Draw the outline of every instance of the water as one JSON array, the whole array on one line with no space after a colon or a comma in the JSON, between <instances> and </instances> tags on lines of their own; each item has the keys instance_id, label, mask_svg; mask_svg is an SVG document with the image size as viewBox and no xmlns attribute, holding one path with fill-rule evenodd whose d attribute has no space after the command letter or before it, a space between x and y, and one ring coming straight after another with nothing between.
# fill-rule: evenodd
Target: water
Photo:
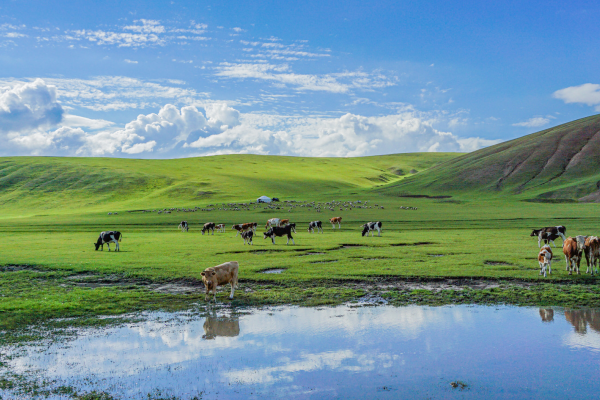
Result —
<instances>
[{"instance_id":1,"label":"water","mask_svg":"<svg viewBox=\"0 0 600 400\"><path fill-rule=\"evenodd\" d=\"M597 398L600 388L600 310L571 311L559 309L469 306L425 307L362 307L341 306L330 308L279 307L254 311L237 316L227 309L214 310L207 315L154 313L142 322L107 329L82 331L78 337L65 343L20 349L17 357L8 362L11 369L21 373L37 371L39 377L56 380L56 385L72 385L81 390L104 390L119 398L143 398L159 389L163 396L189 397L200 394L203 399L235 399L281 397L306 399L347 398L395 399L400 398L483 398L522 399ZM467 383L467 388L454 388L449 384L455 381ZM0 390L3 400L15 395Z\"/></svg>"}]
</instances>

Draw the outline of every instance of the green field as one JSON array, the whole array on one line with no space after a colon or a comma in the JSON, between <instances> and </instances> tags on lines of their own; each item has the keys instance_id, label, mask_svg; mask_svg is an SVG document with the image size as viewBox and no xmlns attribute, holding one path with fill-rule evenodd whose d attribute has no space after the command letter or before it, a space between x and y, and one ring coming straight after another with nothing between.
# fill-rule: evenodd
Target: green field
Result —
<instances>
[{"instance_id":1,"label":"green field","mask_svg":"<svg viewBox=\"0 0 600 400\"><path fill-rule=\"evenodd\" d=\"M592 203L532 203L506 197L481 196L467 191L446 199L399 197L394 189L403 178L452 158L454 154L410 154L352 159L319 159L255 156L226 156L197 159L152 161L101 159L9 158L0 160L3 168L0 229L3 239L0 249L0 329L11 332L28 325L61 317L82 317L93 323L95 317L151 309L179 309L204 300L199 273L206 268L232 259L240 263L240 287L232 303L240 306L289 303L309 305L331 304L368 298L397 304L488 303L584 305L600 305L600 293L595 278L583 273L578 276L568 276L558 239L552 276L545 279L537 274L537 240L528 236L533 227L566 224L569 235L600 234L600 205ZM262 226L271 217L289 218L299 226L294 245L279 237L274 245L262 238ZM120 252L94 251L93 243L101 230L119 230L124 234ZM231 224L252 221L260 223L253 246L247 246L231 229ZM376 220L383 221L383 237L361 237L360 224ZM278 209L246 204L263 193L292 203L277 203ZM226 223L228 231L209 236L199 233L202 222ZM319 213L305 202L335 202L354 201L354 207L321 208ZM309 234L306 230L309 220L323 220L324 234ZM169 215L140 211L167 208L200 208L195 212L172 211ZM333 229L326 221L333 216L343 216L342 229ZM188 220L191 228L187 234L176 230L180 220ZM281 274L264 274L264 269L285 269ZM228 302L226 292L218 294L218 301ZM430 286L442 284L441 290L430 290Z\"/></svg>"}]
</instances>

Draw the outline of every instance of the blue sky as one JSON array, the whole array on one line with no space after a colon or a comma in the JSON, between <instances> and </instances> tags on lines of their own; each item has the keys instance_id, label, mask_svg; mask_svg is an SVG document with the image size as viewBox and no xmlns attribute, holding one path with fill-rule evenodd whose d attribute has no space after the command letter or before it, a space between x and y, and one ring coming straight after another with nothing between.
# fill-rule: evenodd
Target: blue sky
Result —
<instances>
[{"instance_id":1,"label":"blue sky","mask_svg":"<svg viewBox=\"0 0 600 400\"><path fill-rule=\"evenodd\" d=\"M300 3L265 1L118 1L77 2L7 1L0 3L0 155L52 155L163 158L235 153L274 154L312 156L357 156L419 151L469 151L600 112L600 27L600 3L589 1L556 2L548 1L459 2L439 1L402 2L306 1Z\"/></svg>"}]
</instances>

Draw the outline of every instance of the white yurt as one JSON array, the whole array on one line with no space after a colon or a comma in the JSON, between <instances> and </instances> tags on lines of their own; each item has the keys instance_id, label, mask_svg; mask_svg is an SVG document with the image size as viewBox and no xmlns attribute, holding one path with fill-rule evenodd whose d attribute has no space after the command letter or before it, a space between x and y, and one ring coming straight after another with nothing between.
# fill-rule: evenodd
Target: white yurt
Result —
<instances>
[{"instance_id":1,"label":"white yurt","mask_svg":"<svg viewBox=\"0 0 600 400\"><path fill-rule=\"evenodd\" d=\"M257 203L271 203L272 199L266 196L262 196L257 199Z\"/></svg>"}]
</instances>

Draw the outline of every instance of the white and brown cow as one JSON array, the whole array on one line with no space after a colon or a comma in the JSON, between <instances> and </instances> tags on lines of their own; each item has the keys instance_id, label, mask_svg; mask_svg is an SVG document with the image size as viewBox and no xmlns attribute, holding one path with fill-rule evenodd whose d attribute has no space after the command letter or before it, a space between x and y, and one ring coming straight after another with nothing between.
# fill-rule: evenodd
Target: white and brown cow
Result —
<instances>
[{"instance_id":1,"label":"white and brown cow","mask_svg":"<svg viewBox=\"0 0 600 400\"><path fill-rule=\"evenodd\" d=\"M250 223L245 223L241 224L236 224L232 226L232 229L236 230L237 232L235 236L236 237L240 234L249 230L250 229L252 229L252 224Z\"/></svg>"},{"instance_id":2,"label":"white and brown cow","mask_svg":"<svg viewBox=\"0 0 600 400\"><path fill-rule=\"evenodd\" d=\"M280 219L278 218L272 218L268 220L265 226L265 229L269 229L270 227L279 226L280 222Z\"/></svg>"},{"instance_id":3,"label":"white and brown cow","mask_svg":"<svg viewBox=\"0 0 600 400\"><path fill-rule=\"evenodd\" d=\"M342 217L334 217L330 219L330 223L332 224L332 228L335 229L335 225L337 222L339 228L341 229L341 225Z\"/></svg>"},{"instance_id":4,"label":"white and brown cow","mask_svg":"<svg viewBox=\"0 0 600 400\"><path fill-rule=\"evenodd\" d=\"M210 293L213 293L214 300L216 303L216 290L219 285L231 284L231 293L229 297L232 300L234 296L234 290L237 286L238 280L239 265L237 261L230 261L214 267L207 268L201 273L203 282L206 290L205 300L208 301Z\"/></svg>"},{"instance_id":5,"label":"white and brown cow","mask_svg":"<svg viewBox=\"0 0 600 400\"><path fill-rule=\"evenodd\" d=\"M369 222L363 225L362 226L363 229L362 234L363 238L366 234L368 236L370 232L372 236L374 235L374 231L378 231L378 236L381 236L382 223L379 221L375 222Z\"/></svg>"},{"instance_id":6,"label":"white and brown cow","mask_svg":"<svg viewBox=\"0 0 600 400\"><path fill-rule=\"evenodd\" d=\"M122 240L123 236L120 232L116 231L104 231L101 232L97 241L94 245L95 245L95 250L101 249L103 252L103 244L107 244L109 252L110 250L110 242L115 243L116 246L115 251L120 251L119 243Z\"/></svg>"},{"instance_id":7,"label":"white and brown cow","mask_svg":"<svg viewBox=\"0 0 600 400\"><path fill-rule=\"evenodd\" d=\"M576 240L571 237L567 237L563 244L563 252L565 256L567 268L571 276L573 270L577 269L577 274L579 274L579 263L581 254L579 252Z\"/></svg>"},{"instance_id":8,"label":"white and brown cow","mask_svg":"<svg viewBox=\"0 0 600 400\"><path fill-rule=\"evenodd\" d=\"M213 222L208 222L204 224L202 229L201 231L203 236L205 232L209 232L212 231L212 235L214 235L215 227L216 229L216 224Z\"/></svg>"},{"instance_id":9,"label":"white and brown cow","mask_svg":"<svg viewBox=\"0 0 600 400\"><path fill-rule=\"evenodd\" d=\"M218 232L222 232L223 234L225 231L225 224L219 224L215 226L215 228Z\"/></svg>"},{"instance_id":10,"label":"white and brown cow","mask_svg":"<svg viewBox=\"0 0 600 400\"><path fill-rule=\"evenodd\" d=\"M541 249L538 255L538 260L540 268L540 275L544 275L546 278L546 269L548 269L548 274L551 274L551 266L553 254L551 249L549 245L544 245Z\"/></svg>"},{"instance_id":11,"label":"white and brown cow","mask_svg":"<svg viewBox=\"0 0 600 400\"><path fill-rule=\"evenodd\" d=\"M541 243L543 240L546 245L550 242L556 247L553 241L559 237L563 238L562 239L564 244L566 232L566 226L555 226L553 227L547 227L540 229L534 229L530 235L530 236L534 237L538 237L538 247L541 247Z\"/></svg>"},{"instance_id":12,"label":"white and brown cow","mask_svg":"<svg viewBox=\"0 0 600 400\"><path fill-rule=\"evenodd\" d=\"M183 232L188 232L189 230L189 226L187 222L188 221L183 221L179 224L178 229L179 229Z\"/></svg>"},{"instance_id":13,"label":"white and brown cow","mask_svg":"<svg viewBox=\"0 0 600 400\"><path fill-rule=\"evenodd\" d=\"M290 219L281 219L278 224L278 226L282 226L281 227L286 225L289 224Z\"/></svg>"},{"instance_id":14,"label":"white and brown cow","mask_svg":"<svg viewBox=\"0 0 600 400\"><path fill-rule=\"evenodd\" d=\"M598 268L597 264L600 263L600 239L595 236L590 236L586 238L584 251L588 267L586 273L591 269L591 274L594 275L594 267L596 267L596 274L598 274Z\"/></svg>"},{"instance_id":15,"label":"white and brown cow","mask_svg":"<svg viewBox=\"0 0 600 400\"><path fill-rule=\"evenodd\" d=\"M309 233L313 233L315 231L323 233L321 221L313 221L309 223L308 230Z\"/></svg>"}]
</instances>

